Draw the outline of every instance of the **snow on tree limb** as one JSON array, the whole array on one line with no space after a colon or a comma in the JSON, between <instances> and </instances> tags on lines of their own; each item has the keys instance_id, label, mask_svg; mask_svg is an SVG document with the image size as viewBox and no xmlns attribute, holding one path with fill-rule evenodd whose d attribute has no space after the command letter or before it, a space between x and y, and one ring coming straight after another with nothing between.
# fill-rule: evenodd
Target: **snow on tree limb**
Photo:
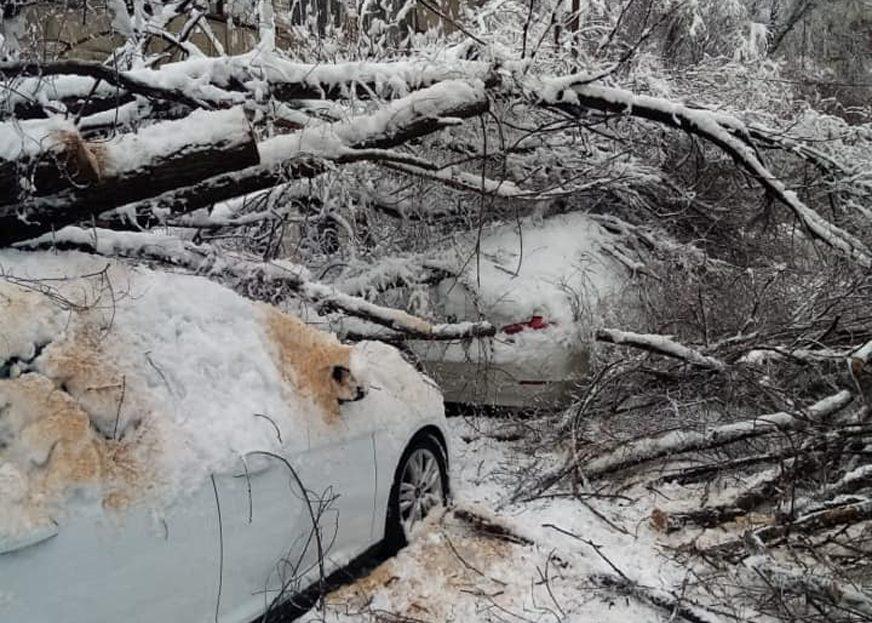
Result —
<instances>
[{"instance_id":1,"label":"snow on tree limb","mask_svg":"<svg viewBox=\"0 0 872 623\"><path fill-rule=\"evenodd\" d=\"M26 145L28 152L4 150L0 157L0 244L7 245L77 221L126 201L149 197L182 184L189 185L225 172L257 164L259 157L249 123L241 107L220 111L196 111L184 119L156 124L145 128L137 133L125 134L104 142L89 143L81 138L75 130L50 130L35 143L33 135L20 135L20 129L11 124L0 124L0 146L7 143L3 137L11 137L10 145ZM31 176L21 175L21 168L33 167Z\"/></svg>"},{"instance_id":2,"label":"snow on tree limb","mask_svg":"<svg viewBox=\"0 0 872 623\"><path fill-rule=\"evenodd\" d=\"M494 80L491 64L482 62L448 59L371 62L320 63L314 64L293 62L269 52L258 51L237 56L212 58L200 57L163 65L156 69L146 68L117 72L113 68L100 63L68 60L44 63L0 62L0 78L8 80L25 77L40 78L31 86L26 84L24 89L36 99L44 88L50 95L51 83L42 79L51 76L94 78L115 88L104 89L89 103L96 108L106 107L103 102L134 95L180 103L193 108L223 108L241 103L259 89L264 89L279 101L306 99L368 98L373 96L402 97L417 89L425 88L446 80L468 79ZM71 83L64 93L66 100L78 99L83 104L94 82L78 81L74 91Z\"/></svg>"},{"instance_id":3,"label":"snow on tree limb","mask_svg":"<svg viewBox=\"0 0 872 623\"><path fill-rule=\"evenodd\" d=\"M392 115L386 115L381 111L349 121L345 121L305 128L299 132L267 139L258 145L262 163L249 168L220 175L193 185L164 193L138 203L126 206L121 210L132 213L159 211L167 215L179 215L222 201L268 188L289 180L315 177L325 172L331 162L338 164L368 161L410 167L416 170L429 170L435 166L409 154L388 150L415 137L438 131L445 126L439 122L442 117L465 118L479 115L487 109L487 101L482 83L451 81L418 91L391 104ZM444 101L433 95L446 94Z\"/></svg>"},{"instance_id":4,"label":"snow on tree limb","mask_svg":"<svg viewBox=\"0 0 872 623\"><path fill-rule=\"evenodd\" d=\"M716 145L733 158L770 194L791 210L811 236L829 245L865 268L872 268L872 251L858 238L828 221L806 205L774 175L762 163L751 145L735 135L748 134L744 124L734 117L702 109L690 108L682 104L655 97L635 94L623 89L585 83L578 75L561 78L547 78L540 81L528 81L527 88L541 103L575 113L581 107L642 118L680 129L708 140Z\"/></svg>"},{"instance_id":5,"label":"snow on tree limb","mask_svg":"<svg viewBox=\"0 0 872 623\"><path fill-rule=\"evenodd\" d=\"M711 428L704 432L684 430L670 432L657 437L639 439L622 445L610 452L593 458L583 464L582 469L586 477L595 478L643 463L676 454L721 446L738 441L787 429L800 429L811 423L823 421L844 408L854 399L850 391L844 390L817 402L800 413L779 412Z\"/></svg>"},{"instance_id":6,"label":"snow on tree limb","mask_svg":"<svg viewBox=\"0 0 872 623\"><path fill-rule=\"evenodd\" d=\"M687 362L692 365L719 371L725 370L727 366L724 362L716 358L705 355L695 350L676 342L667 336L652 334L643 334L612 329L598 329L595 334L596 340L613 344L630 346Z\"/></svg>"},{"instance_id":7,"label":"snow on tree limb","mask_svg":"<svg viewBox=\"0 0 872 623\"><path fill-rule=\"evenodd\" d=\"M447 81L415 92L374 113L348 121L312 126L294 133L272 137L255 146L242 107L213 112L197 111L185 119L160 123L100 145L107 168L98 179L83 185L56 175L51 186L25 201L27 223L20 220L18 202L0 207L0 245L22 240L135 201L143 201L142 209L166 208L172 214L181 214L221 201L266 188L297 177L313 177L327 170L326 162L394 161L421 165L423 161L413 156L385 149L444 128L443 118L464 118L481 114L488 105L483 83L479 81ZM9 160L9 174L4 177L0 159L0 186L6 178L11 188L20 182L14 159ZM163 159L170 145L178 144L180 161ZM231 158L235 144L239 146L241 158ZM6 195L13 201L20 193L11 191ZM197 167L184 164L196 156ZM158 176L156 166L167 174ZM221 116L221 123L208 121ZM200 136L202 155L197 148Z\"/></svg>"},{"instance_id":8,"label":"snow on tree limb","mask_svg":"<svg viewBox=\"0 0 872 623\"><path fill-rule=\"evenodd\" d=\"M180 185L189 185L225 172L250 166L258 162L257 148L242 107L219 111L196 111L185 119L152 125L134 134L125 134L105 142L87 143L74 130L49 133L39 146L48 148L34 157L33 181L30 188L21 188L22 178L18 168L29 164L17 153L0 155L0 245L7 245L77 221L131 199L145 198ZM15 128L2 125L0 129L0 143L4 134L18 135ZM30 138L25 136L19 140L29 145ZM1 156L12 155L8 160Z\"/></svg>"},{"instance_id":9,"label":"snow on tree limb","mask_svg":"<svg viewBox=\"0 0 872 623\"><path fill-rule=\"evenodd\" d=\"M180 266L199 274L230 276L240 280L260 280L284 286L309 301L385 327L407 338L430 340L452 340L495 335L495 329L489 322L483 322L435 325L403 311L374 304L364 299L340 292L330 285L310 280L307 271L301 267L289 267L284 263L261 262L217 253L213 247L200 245L171 236L141 232L121 232L100 228L85 229L69 226L58 231L16 244L17 249L35 249L56 247L81 249L102 255L153 260Z\"/></svg>"},{"instance_id":10,"label":"snow on tree limb","mask_svg":"<svg viewBox=\"0 0 872 623\"><path fill-rule=\"evenodd\" d=\"M130 94L176 102L195 108L213 108L212 104L189 93L189 90L169 87L155 80L149 80L144 73L139 75L135 72L118 72L112 67L102 63L67 60L46 63L30 62L0 62L0 77L8 80L23 77L41 77L59 75L84 76L119 88ZM80 94L83 98L88 95L86 91Z\"/></svg>"}]
</instances>

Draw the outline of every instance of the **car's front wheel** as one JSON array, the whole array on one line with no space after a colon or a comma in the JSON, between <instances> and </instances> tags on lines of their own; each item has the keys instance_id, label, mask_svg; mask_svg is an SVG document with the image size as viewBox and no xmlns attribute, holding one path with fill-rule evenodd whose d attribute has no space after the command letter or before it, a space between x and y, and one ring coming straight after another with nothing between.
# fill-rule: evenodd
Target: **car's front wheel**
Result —
<instances>
[{"instance_id":1,"label":"car's front wheel","mask_svg":"<svg viewBox=\"0 0 872 623\"><path fill-rule=\"evenodd\" d=\"M389 499L386 532L386 543L390 549L404 546L424 519L435 509L446 506L448 493L448 475L444 450L437 441L429 436L414 440L404 453L399 463Z\"/></svg>"}]
</instances>

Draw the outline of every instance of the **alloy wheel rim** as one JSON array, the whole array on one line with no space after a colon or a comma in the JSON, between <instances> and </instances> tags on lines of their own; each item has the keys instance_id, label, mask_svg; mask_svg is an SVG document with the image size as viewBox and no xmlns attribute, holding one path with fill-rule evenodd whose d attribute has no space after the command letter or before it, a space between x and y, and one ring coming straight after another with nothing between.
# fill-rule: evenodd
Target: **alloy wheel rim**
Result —
<instances>
[{"instance_id":1,"label":"alloy wheel rim","mask_svg":"<svg viewBox=\"0 0 872 623\"><path fill-rule=\"evenodd\" d=\"M407 461L400 482L399 499L400 522L407 536L422 521L433 508L440 506L444 503L441 471L437 458L431 450L425 448L421 448L414 451Z\"/></svg>"}]
</instances>

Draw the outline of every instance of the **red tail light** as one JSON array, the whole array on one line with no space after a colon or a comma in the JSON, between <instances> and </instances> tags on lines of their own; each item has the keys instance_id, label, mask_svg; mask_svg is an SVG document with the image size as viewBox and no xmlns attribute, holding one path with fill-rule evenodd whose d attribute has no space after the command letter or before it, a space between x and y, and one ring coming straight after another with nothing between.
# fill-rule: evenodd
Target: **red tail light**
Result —
<instances>
[{"instance_id":1,"label":"red tail light","mask_svg":"<svg viewBox=\"0 0 872 623\"><path fill-rule=\"evenodd\" d=\"M527 329L539 330L547 328L552 324L545 320L542 316L534 315L528 321L510 324L500 328L502 332L508 335L513 335L521 332Z\"/></svg>"}]
</instances>

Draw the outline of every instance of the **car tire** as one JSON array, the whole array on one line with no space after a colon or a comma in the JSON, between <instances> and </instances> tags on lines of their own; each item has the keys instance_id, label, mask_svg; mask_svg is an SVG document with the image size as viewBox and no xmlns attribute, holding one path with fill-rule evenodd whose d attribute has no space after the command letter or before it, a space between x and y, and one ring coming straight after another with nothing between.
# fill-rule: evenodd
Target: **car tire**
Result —
<instances>
[{"instance_id":1,"label":"car tire","mask_svg":"<svg viewBox=\"0 0 872 623\"><path fill-rule=\"evenodd\" d=\"M432 510L447 505L449 488L447 464L444 447L430 435L415 438L404 452L398 464L388 502L385 536L385 546L389 552L396 551L406 545L413 530Z\"/></svg>"}]
</instances>

